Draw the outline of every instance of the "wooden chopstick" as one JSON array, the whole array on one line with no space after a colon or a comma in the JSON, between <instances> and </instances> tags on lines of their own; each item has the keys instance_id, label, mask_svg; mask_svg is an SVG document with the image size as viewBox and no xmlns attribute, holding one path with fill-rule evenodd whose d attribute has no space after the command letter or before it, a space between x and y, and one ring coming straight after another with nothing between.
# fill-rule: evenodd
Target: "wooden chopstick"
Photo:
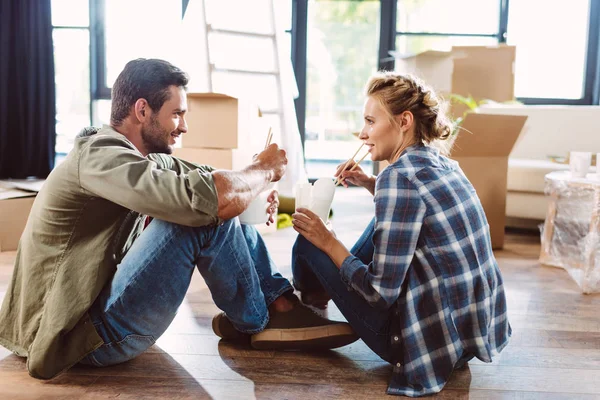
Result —
<instances>
[{"instance_id":1,"label":"wooden chopstick","mask_svg":"<svg viewBox=\"0 0 600 400\"><path fill-rule=\"evenodd\" d=\"M366 154L362 156L362 158L357 161L349 171L350 172L354 170L369 154L368 151ZM335 186L337 186L342 183L344 179L340 177L339 181L335 183ZM340 174L341 176L341 173Z\"/></svg>"},{"instance_id":2,"label":"wooden chopstick","mask_svg":"<svg viewBox=\"0 0 600 400\"><path fill-rule=\"evenodd\" d=\"M265 146L265 150L271 143L272 138L273 136L272 129L270 126L269 129L268 134Z\"/></svg>"},{"instance_id":3,"label":"wooden chopstick","mask_svg":"<svg viewBox=\"0 0 600 400\"><path fill-rule=\"evenodd\" d=\"M360 146L351 158L344 163L344 166L340 173L346 170L347 167L350 162L353 161L356 156L362 148L364 146L364 142L362 142ZM337 186L340 182L341 184L341 179L339 176L336 180L335 185Z\"/></svg>"}]
</instances>

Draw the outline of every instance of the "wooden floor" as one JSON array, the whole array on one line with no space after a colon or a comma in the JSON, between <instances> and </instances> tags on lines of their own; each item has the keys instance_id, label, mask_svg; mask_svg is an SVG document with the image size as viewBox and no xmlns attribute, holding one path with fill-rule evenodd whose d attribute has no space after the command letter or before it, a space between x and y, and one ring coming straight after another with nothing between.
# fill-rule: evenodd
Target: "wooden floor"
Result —
<instances>
[{"instance_id":1,"label":"wooden floor","mask_svg":"<svg viewBox=\"0 0 600 400\"><path fill-rule=\"evenodd\" d=\"M210 329L210 320L217 310L199 274L195 274L185 302L171 327L152 349L133 361L110 368L76 367L52 381L42 382L29 377L24 361L0 347L0 399L93 399L100 398L139 399L143 398L178 399L360 399L393 398L384 394L392 368L376 356L360 341L341 349L316 354L258 351L220 342ZM513 399L600 399L600 295L582 295L576 285L564 270L539 266L539 234L509 233L505 249L496 253L506 284L510 319L514 332L510 344L492 365L472 360L468 368L456 372L438 398ZM359 189L338 190L334 204L334 225L341 240L350 247L368 222L372 211L371 199ZM264 237L284 276L290 276L290 251L296 233L290 227ZM15 252L0 253L0 299L4 296L11 274ZM329 318L342 319L340 312L330 305Z\"/></svg>"}]
</instances>

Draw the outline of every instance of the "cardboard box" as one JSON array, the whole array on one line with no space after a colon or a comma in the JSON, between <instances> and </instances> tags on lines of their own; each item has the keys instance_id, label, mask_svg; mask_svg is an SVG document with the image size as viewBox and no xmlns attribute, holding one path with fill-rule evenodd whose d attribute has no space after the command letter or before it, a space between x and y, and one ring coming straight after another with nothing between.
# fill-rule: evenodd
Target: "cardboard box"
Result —
<instances>
[{"instance_id":1,"label":"cardboard box","mask_svg":"<svg viewBox=\"0 0 600 400\"><path fill-rule=\"evenodd\" d=\"M452 81L451 92L465 96L471 96L477 100L489 99L497 102L514 101L514 66L516 51L516 46L499 45L490 47L482 46L465 46L453 47L452 51L462 55L453 60Z\"/></svg>"},{"instance_id":2,"label":"cardboard box","mask_svg":"<svg viewBox=\"0 0 600 400\"><path fill-rule=\"evenodd\" d=\"M454 142L451 151L451 158L456 160L475 189L484 209L489 224L493 249L501 249L504 244L504 231L506 220L506 209L508 157L520 134L528 116L480 114L473 113L467 115L463 123L462 128Z\"/></svg>"},{"instance_id":3,"label":"cardboard box","mask_svg":"<svg viewBox=\"0 0 600 400\"><path fill-rule=\"evenodd\" d=\"M452 93L452 75L454 67L454 59L463 56L457 52L428 50L417 54L405 55L394 53L396 57L395 64L396 71L403 73L409 73L419 77L441 94Z\"/></svg>"},{"instance_id":4,"label":"cardboard box","mask_svg":"<svg viewBox=\"0 0 600 400\"><path fill-rule=\"evenodd\" d=\"M182 135L182 148L212 148L231 149L242 148L249 144L254 136L259 135L267 136L267 131L262 132L260 120L260 111L256 105L249 101L218 93L187 93L188 110L186 117L188 132Z\"/></svg>"},{"instance_id":5,"label":"cardboard box","mask_svg":"<svg viewBox=\"0 0 600 400\"><path fill-rule=\"evenodd\" d=\"M199 148L175 148L172 155L175 157L198 164L211 166L218 169L239 170L245 167L251 163L253 154L240 149Z\"/></svg>"},{"instance_id":6,"label":"cardboard box","mask_svg":"<svg viewBox=\"0 0 600 400\"><path fill-rule=\"evenodd\" d=\"M450 94L458 94L466 97L470 96L479 101L485 99L501 102L514 100L514 65L516 50L515 46L500 45L496 46L454 46L451 51L427 51L413 55L396 55L396 70L417 75L434 88L436 92L446 97ZM467 107L460 105L452 105L452 113L456 116L460 116Z\"/></svg>"},{"instance_id":7,"label":"cardboard box","mask_svg":"<svg viewBox=\"0 0 600 400\"><path fill-rule=\"evenodd\" d=\"M0 252L16 250L21 236L23 232L28 219L29 213L35 199L36 192L28 192L15 189L7 190L0 187Z\"/></svg>"}]
</instances>

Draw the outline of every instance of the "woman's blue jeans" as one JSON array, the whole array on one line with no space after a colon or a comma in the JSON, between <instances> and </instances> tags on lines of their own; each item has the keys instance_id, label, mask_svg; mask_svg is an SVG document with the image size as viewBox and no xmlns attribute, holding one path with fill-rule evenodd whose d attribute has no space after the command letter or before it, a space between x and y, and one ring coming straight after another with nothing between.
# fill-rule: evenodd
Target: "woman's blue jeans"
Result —
<instances>
[{"instance_id":1,"label":"woman's blue jeans","mask_svg":"<svg viewBox=\"0 0 600 400\"><path fill-rule=\"evenodd\" d=\"M237 329L250 334L261 331L268 322L268 306L283 293L293 289L290 283L278 273L262 239L254 227L240 224L238 219L234 218L218 226L192 228L154 219L135 242L118 267L113 279L102 291L89 312L93 323L104 344L82 360L83 364L102 366L117 364L134 358L151 346L164 332L173 320L190 284L193 271L197 267L204 279L217 306L224 311Z\"/></svg>"},{"instance_id":2,"label":"woman's blue jeans","mask_svg":"<svg viewBox=\"0 0 600 400\"><path fill-rule=\"evenodd\" d=\"M353 329L367 345L384 360L391 362L391 347L390 326L394 312L393 308L386 310L371 307L364 298L350 288L342 281L340 271L328 255L320 250L303 237L299 235L294 245L292 255L292 267L294 284L298 290L309 292L327 292ZM374 248L373 242L374 218L354 246L350 252L367 265L373 260Z\"/></svg>"}]
</instances>

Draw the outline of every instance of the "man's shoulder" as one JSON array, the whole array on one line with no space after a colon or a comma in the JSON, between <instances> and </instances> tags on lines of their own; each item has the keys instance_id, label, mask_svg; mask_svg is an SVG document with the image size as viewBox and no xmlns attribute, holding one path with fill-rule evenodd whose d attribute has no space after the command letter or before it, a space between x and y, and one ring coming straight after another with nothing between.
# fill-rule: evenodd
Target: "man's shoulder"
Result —
<instances>
[{"instance_id":1,"label":"man's shoulder","mask_svg":"<svg viewBox=\"0 0 600 400\"><path fill-rule=\"evenodd\" d=\"M101 127L87 127L82 129L76 136L74 144L74 151L81 152L92 147L110 147L116 150L123 149L138 151L137 150L134 145L126 137L109 126L105 125Z\"/></svg>"},{"instance_id":2,"label":"man's shoulder","mask_svg":"<svg viewBox=\"0 0 600 400\"><path fill-rule=\"evenodd\" d=\"M90 137L98 133L101 129L102 128L98 127L90 126L91 127L86 127L81 130L76 136L76 138L81 138Z\"/></svg>"}]
</instances>

